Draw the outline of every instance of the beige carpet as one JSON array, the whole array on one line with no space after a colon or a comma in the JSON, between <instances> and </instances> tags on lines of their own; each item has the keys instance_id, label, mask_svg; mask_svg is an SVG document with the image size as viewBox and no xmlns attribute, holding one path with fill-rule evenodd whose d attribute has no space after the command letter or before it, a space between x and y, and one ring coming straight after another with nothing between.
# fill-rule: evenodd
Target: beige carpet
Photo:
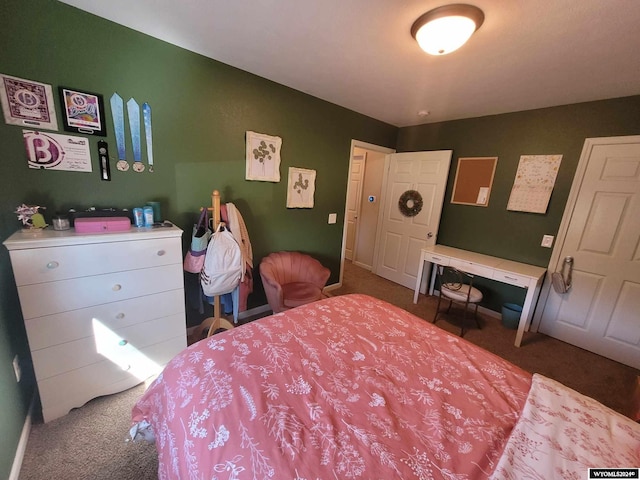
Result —
<instances>
[{"instance_id":1,"label":"beige carpet","mask_svg":"<svg viewBox=\"0 0 640 480\"><path fill-rule=\"evenodd\" d=\"M144 443L127 442L131 408L144 390L144 384L124 392L92 400L84 406L59 419L46 424L37 424L32 427L19 480L149 480L157 478L155 446ZM525 333L523 346L518 348L513 345L515 331L504 328L499 320L482 315L481 321L482 329L478 330L471 324L465 338L507 359L529 372L537 372L557 380L589 396L622 413L627 411L638 371L541 334ZM417 305L412 304L413 292L348 263L345 267L343 286L331 294L365 293L388 301L430 322L433 317L436 300L422 295ZM444 321L438 321L437 326L457 334L459 330Z\"/></svg>"}]
</instances>

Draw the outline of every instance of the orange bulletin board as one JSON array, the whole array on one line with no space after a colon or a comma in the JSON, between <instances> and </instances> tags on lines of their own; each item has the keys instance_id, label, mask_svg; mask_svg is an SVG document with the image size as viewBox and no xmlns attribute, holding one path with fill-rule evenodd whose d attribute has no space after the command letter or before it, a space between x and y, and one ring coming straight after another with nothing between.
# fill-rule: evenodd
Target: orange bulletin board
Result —
<instances>
[{"instance_id":1,"label":"orange bulletin board","mask_svg":"<svg viewBox=\"0 0 640 480\"><path fill-rule=\"evenodd\" d=\"M466 158L459 158L458 162L451 203L479 206L488 206L490 194L496 168L498 157L468 157Z\"/></svg>"}]
</instances>

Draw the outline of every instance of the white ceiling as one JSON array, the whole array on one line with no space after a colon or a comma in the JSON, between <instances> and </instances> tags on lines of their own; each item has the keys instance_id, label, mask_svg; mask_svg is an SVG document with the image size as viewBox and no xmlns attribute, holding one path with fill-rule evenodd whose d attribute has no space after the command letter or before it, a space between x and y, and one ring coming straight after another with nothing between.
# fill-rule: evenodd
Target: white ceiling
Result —
<instances>
[{"instance_id":1,"label":"white ceiling","mask_svg":"<svg viewBox=\"0 0 640 480\"><path fill-rule=\"evenodd\" d=\"M467 44L449 56L433 57L422 52L409 33L413 21L428 10L448 3L441 0L61 0L66 3L184 48L396 126L404 126L480 116L640 94L640 0L467 0L484 11L485 22ZM426 118L417 115L422 109L431 112Z\"/></svg>"}]
</instances>

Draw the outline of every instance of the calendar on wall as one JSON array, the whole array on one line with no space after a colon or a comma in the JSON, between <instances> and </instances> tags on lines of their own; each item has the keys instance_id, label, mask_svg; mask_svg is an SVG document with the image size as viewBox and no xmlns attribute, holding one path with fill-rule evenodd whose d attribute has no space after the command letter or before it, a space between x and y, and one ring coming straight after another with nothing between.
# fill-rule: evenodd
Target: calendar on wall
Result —
<instances>
[{"instance_id":1,"label":"calendar on wall","mask_svg":"<svg viewBox=\"0 0 640 480\"><path fill-rule=\"evenodd\" d=\"M551 194L553 189L561 161L563 155L521 155L516 175L507 207L508 210L536 213L546 213Z\"/></svg>"}]
</instances>

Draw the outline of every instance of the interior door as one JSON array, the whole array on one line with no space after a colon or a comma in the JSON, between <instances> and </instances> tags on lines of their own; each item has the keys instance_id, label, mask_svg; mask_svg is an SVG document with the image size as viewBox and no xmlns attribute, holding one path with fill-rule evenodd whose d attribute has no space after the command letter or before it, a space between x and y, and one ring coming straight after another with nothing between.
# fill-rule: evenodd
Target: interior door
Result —
<instances>
[{"instance_id":1,"label":"interior door","mask_svg":"<svg viewBox=\"0 0 640 480\"><path fill-rule=\"evenodd\" d=\"M384 196L378 231L374 264L374 273L411 289L415 286L421 251L425 246L435 244L446 186L452 150L440 151L400 153L387 156L388 168L384 186ZM404 216L398 206L400 197L408 190L416 190L422 196L423 206L416 216Z\"/></svg>"},{"instance_id":2,"label":"interior door","mask_svg":"<svg viewBox=\"0 0 640 480\"><path fill-rule=\"evenodd\" d=\"M574 184L566 213L566 231L559 255L555 255L549 271L560 271L566 257L573 257L572 287L562 295L551 289L546 300L541 320L540 331L556 338L636 368L640 368L640 137L614 137L610 139L587 139Z\"/></svg>"},{"instance_id":3,"label":"interior door","mask_svg":"<svg viewBox=\"0 0 640 480\"><path fill-rule=\"evenodd\" d=\"M355 258L355 249L357 244L358 220L360 212L362 197L362 186L364 177L365 165L365 155L361 155L352 157L350 177L347 195L346 226L345 258L352 260Z\"/></svg>"}]
</instances>

